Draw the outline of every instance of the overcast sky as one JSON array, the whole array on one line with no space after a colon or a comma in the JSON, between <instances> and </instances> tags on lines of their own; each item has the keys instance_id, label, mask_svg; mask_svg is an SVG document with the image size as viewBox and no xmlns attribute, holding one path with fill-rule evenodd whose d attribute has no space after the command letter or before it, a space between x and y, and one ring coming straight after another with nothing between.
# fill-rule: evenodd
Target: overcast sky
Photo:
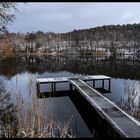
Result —
<instances>
[{"instance_id":1,"label":"overcast sky","mask_svg":"<svg viewBox=\"0 0 140 140\"><path fill-rule=\"evenodd\" d=\"M61 3L63 2L55 3L42 3L38 3L32 2L34 3L19 3L17 8L21 11L20 12L16 12L16 18L14 22L8 26L9 31L12 32L24 32L22 33L28 32L37 31L39 30L45 32L67 32L71 31L75 29L82 29L91 28L99 26L108 25L127 24L140 23L140 3L113 3L97 3L91 2L85 3Z\"/></svg>"}]
</instances>

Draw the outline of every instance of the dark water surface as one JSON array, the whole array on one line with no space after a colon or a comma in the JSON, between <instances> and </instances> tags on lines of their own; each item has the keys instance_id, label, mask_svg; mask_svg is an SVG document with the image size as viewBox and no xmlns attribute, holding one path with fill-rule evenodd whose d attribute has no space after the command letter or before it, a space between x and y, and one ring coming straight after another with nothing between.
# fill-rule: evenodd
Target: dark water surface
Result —
<instances>
[{"instance_id":1,"label":"dark water surface","mask_svg":"<svg viewBox=\"0 0 140 140\"><path fill-rule=\"evenodd\" d=\"M69 92L65 95L61 95L57 97L47 98L37 98L36 89L36 84L35 82L36 78L45 77L45 78L54 77L62 77L78 75L95 75L97 74L102 75L106 75L112 77L111 82L111 93L102 94L108 98L137 119L140 120L140 99L140 82L139 84L140 76L140 58L137 56L117 56L113 57L101 56L58 56L39 56L41 57L33 56L24 56L21 57L4 58L0 60L0 90L13 94L10 97L9 102L14 104L17 102L17 98L15 96L18 92L22 97L22 101L26 106L27 108L31 107L35 100L39 102L43 107L44 103L47 106L44 111L46 117L51 116L57 122L64 124L71 121L70 127L72 128L73 132L76 137L91 137L94 131L95 130L91 130L82 114L84 114L84 110L78 109L80 105L76 105L76 100L78 103L78 98L71 96ZM59 90L65 90L69 89L68 84L59 84L57 88ZM44 84L41 88L42 91L46 91L49 87ZM100 81L95 84L97 88L102 86ZM105 88L108 88L108 83L105 82ZM91 81L87 83L92 84Z\"/></svg>"}]
</instances>

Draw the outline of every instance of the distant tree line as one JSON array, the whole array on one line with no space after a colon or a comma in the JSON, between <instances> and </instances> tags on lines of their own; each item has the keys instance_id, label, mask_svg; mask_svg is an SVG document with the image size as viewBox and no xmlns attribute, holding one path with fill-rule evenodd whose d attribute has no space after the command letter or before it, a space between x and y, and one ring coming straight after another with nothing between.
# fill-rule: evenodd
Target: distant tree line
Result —
<instances>
[{"instance_id":1,"label":"distant tree line","mask_svg":"<svg viewBox=\"0 0 140 140\"><path fill-rule=\"evenodd\" d=\"M81 51L92 52L101 51L99 50L105 51L116 52L117 49L125 49L129 52L135 52L139 53L140 52L139 48L140 44L140 24L129 24L125 25L113 25L98 27L88 29L84 29L74 30L71 32L63 33L45 32L39 31L35 32L19 33L21 32L15 33L9 33L1 34L0 37L0 48L1 50L7 47L4 46L11 46L14 50L34 52L38 51L49 52L54 52L73 51Z\"/></svg>"},{"instance_id":2,"label":"distant tree line","mask_svg":"<svg viewBox=\"0 0 140 140\"><path fill-rule=\"evenodd\" d=\"M62 39L67 40L69 40L70 36L71 33L71 40L75 40L76 41L80 40L84 40L86 36L87 41L88 40L93 40L97 41L102 40L106 41L104 40L121 41L125 41L123 40L127 41L131 40L138 41L140 37L140 24L129 24L125 25L112 25L99 27L87 29L82 29L71 31L73 32L63 33L61 35Z\"/></svg>"}]
</instances>

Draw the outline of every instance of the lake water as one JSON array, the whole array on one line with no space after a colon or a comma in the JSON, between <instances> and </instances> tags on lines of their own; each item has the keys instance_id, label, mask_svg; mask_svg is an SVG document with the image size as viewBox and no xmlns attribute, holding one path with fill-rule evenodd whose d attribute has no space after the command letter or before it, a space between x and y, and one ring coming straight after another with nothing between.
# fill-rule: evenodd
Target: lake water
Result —
<instances>
[{"instance_id":1,"label":"lake water","mask_svg":"<svg viewBox=\"0 0 140 140\"><path fill-rule=\"evenodd\" d=\"M11 93L8 102L11 106L17 103L17 95L20 95L20 100L24 106L22 109L23 113L25 110L30 108L33 109L33 105L35 101L38 103L41 109L45 116L49 118L51 116L55 122L65 125L70 122L69 126L72 132L75 137L91 137L95 135L98 135L92 126L88 126L88 123L85 118L82 114L88 113L86 109L78 109L81 103L77 106L76 99L78 102L78 97L72 97L69 93L61 95L57 97L47 98L38 98L36 92L36 78L41 78L60 77L64 77L78 75L106 75L112 77L111 82L111 93L101 93L115 103L124 110L137 119L140 120L140 99L140 82L139 84L140 76L140 58L137 56L109 56L111 57L103 56L71 56L24 56L20 57L4 58L0 60L0 90L5 92L5 94ZM67 84L59 84L57 88L59 90L66 90L69 88ZM49 87L43 85L41 89L43 91L47 91ZM101 87L101 81L95 83L96 88ZM108 83L105 81L105 88L108 88ZM88 84L93 85L89 81ZM3 112L2 108L0 111Z\"/></svg>"}]
</instances>

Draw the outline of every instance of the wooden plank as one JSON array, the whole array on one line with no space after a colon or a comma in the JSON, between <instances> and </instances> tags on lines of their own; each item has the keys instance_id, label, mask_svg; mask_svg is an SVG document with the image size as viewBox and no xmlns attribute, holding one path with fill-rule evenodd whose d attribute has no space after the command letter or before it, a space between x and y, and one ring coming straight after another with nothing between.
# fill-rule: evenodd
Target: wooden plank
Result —
<instances>
[{"instance_id":1,"label":"wooden plank","mask_svg":"<svg viewBox=\"0 0 140 140\"><path fill-rule=\"evenodd\" d=\"M83 77L83 80L106 80L111 79L111 77L103 75L90 75L92 76L87 76Z\"/></svg>"},{"instance_id":2,"label":"wooden plank","mask_svg":"<svg viewBox=\"0 0 140 140\"><path fill-rule=\"evenodd\" d=\"M72 84L77 90L92 106L98 113L102 118L102 120L107 121L109 125L111 125L113 130L114 128L118 134L119 133L121 137L125 137L132 138L140 137L140 122L139 122L135 119L122 110L115 104L108 99L102 95L96 90L91 87L83 81L81 80L70 80L70 84ZM105 131L107 131L106 129Z\"/></svg>"},{"instance_id":3,"label":"wooden plank","mask_svg":"<svg viewBox=\"0 0 140 140\"><path fill-rule=\"evenodd\" d=\"M64 77L50 78L38 78L36 81L41 84L42 83L49 83L54 82L52 83L56 82L54 83L65 82L69 82L70 79L81 79L86 81L87 80L105 80L110 79L112 78L104 75L93 75L91 76L80 76L68 77Z\"/></svg>"},{"instance_id":4,"label":"wooden plank","mask_svg":"<svg viewBox=\"0 0 140 140\"><path fill-rule=\"evenodd\" d=\"M68 77L64 77L60 78L59 77L57 78L39 78L38 77L37 82L41 83L45 83L58 82L68 82L68 80L69 82Z\"/></svg>"}]
</instances>

